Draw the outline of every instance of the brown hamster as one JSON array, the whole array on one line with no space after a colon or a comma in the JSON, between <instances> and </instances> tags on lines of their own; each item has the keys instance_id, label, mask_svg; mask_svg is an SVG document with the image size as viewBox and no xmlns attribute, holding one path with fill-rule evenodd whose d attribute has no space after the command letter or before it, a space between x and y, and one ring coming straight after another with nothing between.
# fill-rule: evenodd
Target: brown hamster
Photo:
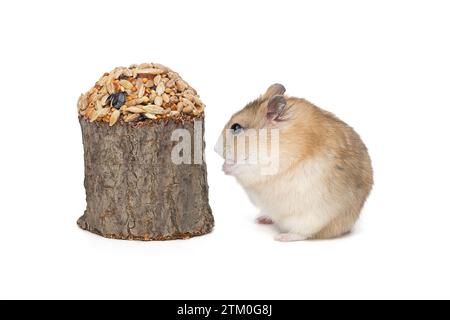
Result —
<instances>
[{"instance_id":1,"label":"brown hamster","mask_svg":"<svg viewBox=\"0 0 450 320\"><path fill-rule=\"evenodd\" d=\"M263 224L275 224L281 232L275 239L281 241L297 241L309 239L325 239L338 237L351 231L372 188L373 182L373 173L370 158L366 147L358 135L353 129L330 113L319 108L303 99L286 96L284 86L275 83L260 97L235 114L226 125L216 147L216 151L225 158L224 171L235 178L243 186L252 202L261 209L262 215L257 221ZM269 153L270 157L262 156Z\"/></svg>"}]
</instances>

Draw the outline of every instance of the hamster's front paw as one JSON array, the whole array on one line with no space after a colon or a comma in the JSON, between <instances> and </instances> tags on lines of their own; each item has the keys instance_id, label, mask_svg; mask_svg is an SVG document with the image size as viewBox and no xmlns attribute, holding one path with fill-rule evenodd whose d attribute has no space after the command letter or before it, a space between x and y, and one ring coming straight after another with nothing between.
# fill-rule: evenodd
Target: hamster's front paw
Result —
<instances>
[{"instance_id":1,"label":"hamster's front paw","mask_svg":"<svg viewBox=\"0 0 450 320\"><path fill-rule=\"evenodd\" d=\"M263 216L258 217L256 220L257 223L260 224L265 225L269 225L274 224L274 221L268 216L263 215Z\"/></svg>"},{"instance_id":2,"label":"hamster's front paw","mask_svg":"<svg viewBox=\"0 0 450 320\"><path fill-rule=\"evenodd\" d=\"M275 238L276 241L283 242L289 242L302 241L307 240L307 238L298 234L287 233L284 233L277 235Z\"/></svg>"}]
</instances>

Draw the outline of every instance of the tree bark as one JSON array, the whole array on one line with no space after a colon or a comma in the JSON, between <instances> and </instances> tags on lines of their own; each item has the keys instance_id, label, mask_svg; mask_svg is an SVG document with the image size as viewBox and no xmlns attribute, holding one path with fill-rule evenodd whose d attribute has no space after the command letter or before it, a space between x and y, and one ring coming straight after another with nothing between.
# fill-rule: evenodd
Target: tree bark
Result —
<instances>
[{"instance_id":1,"label":"tree bark","mask_svg":"<svg viewBox=\"0 0 450 320\"><path fill-rule=\"evenodd\" d=\"M172 162L171 155L173 147L177 142L171 141L172 132L176 129L187 129L194 139L194 124L192 120L181 121L169 120L165 122L146 122L135 125L120 122L111 128L107 123L99 122L91 123L80 117L85 155L85 184L87 203L87 208L84 214L78 221L78 225L83 229L108 238L134 240L161 240L184 239L209 233L213 229L214 221L208 201L207 169L203 160L201 164L185 164L177 165ZM203 133L202 131L202 150L204 150Z\"/></svg>"}]
</instances>

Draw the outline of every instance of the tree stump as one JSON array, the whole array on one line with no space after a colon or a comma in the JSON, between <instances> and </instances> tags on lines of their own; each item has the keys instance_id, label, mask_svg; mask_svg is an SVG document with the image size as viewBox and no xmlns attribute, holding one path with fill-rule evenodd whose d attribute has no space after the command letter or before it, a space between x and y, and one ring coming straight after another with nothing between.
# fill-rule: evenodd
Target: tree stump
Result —
<instances>
[{"instance_id":1,"label":"tree stump","mask_svg":"<svg viewBox=\"0 0 450 320\"><path fill-rule=\"evenodd\" d=\"M172 120L142 123L138 125L131 125L122 121L111 127L105 122L92 122L80 117L85 157L85 185L87 200L87 208L84 214L78 221L78 225L83 229L108 238L132 240L161 240L184 239L209 233L213 229L214 221L208 201L207 168L203 160L201 164L174 164L171 158L173 147L178 143L171 140L172 132L177 129L186 129L194 138L194 123L193 119L185 121ZM202 131L201 140L201 150L204 151L203 132L203 122L200 118Z\"/></svg>"}]
</instances>

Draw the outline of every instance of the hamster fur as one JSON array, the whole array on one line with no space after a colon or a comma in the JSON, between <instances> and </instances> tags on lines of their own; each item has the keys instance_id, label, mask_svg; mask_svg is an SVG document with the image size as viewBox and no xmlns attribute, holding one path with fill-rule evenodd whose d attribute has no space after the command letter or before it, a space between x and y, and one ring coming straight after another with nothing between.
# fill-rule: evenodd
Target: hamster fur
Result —
<instances>
[{"instance_id":1,"label":"hamster fur","mask_svg":"<svg viewBox=\"0 0 450 320\"><path fill-rule=\"evenodd\" d=\"M338 237L351 231L358 218L373 185L373 173L370 158L366 147L356 132L345 123L332 114L317 107L306 100L284 95L285 89L281 84L274 84L260 97L235 114L225 126L222 138L230 128L240 128L243 134L250 128L258 131L262 129L279 129L279 156L277 173L271 175L261 174L261 164L224 163L224 171L228 174L234 176L243 187L254 204L261 209L263 215L256 220L264 225L274 223L281 233L275 239L279 241L298 241L310 239L326 239ZM232 142L226 141L221 146L227 155Z\"/></svg>"}]
</instances>

